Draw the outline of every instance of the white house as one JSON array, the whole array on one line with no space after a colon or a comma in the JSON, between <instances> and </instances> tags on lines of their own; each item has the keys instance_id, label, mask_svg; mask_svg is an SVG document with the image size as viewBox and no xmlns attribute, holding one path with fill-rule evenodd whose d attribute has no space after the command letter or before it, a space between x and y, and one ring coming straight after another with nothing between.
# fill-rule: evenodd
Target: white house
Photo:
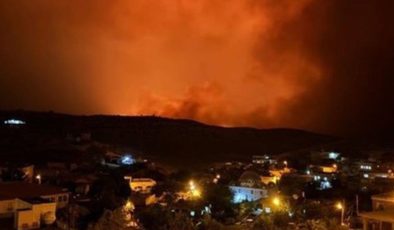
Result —
<instances>
[{"instance_id":1,"label":"white house","mask_svg":"<svg viewBox=\"0 0 394 230\"><path fill-rule=\"evenodd\" d=\"M264 188L256 188L240 186L229 186L230 189L233 193L233 202L236 203L240 203L246 201L251 202L249 201L254 201L268 197L268 193L266 189Z\"/></svg>"},{"instance_id":2,"label":"white house","mask_svg":"<svg viewBox=\"0 0 394 230\"><path fill-rule=\"evenodd\" d=\"M245 171L241 176L237 185L229 186L229 187L233 194L233 202L235 203L239 203L245 201L255 201L263 198L267 198L268 194L267 190L261 180L261 177L256 173L252 171Z\"/></svg>"}]
</instances>

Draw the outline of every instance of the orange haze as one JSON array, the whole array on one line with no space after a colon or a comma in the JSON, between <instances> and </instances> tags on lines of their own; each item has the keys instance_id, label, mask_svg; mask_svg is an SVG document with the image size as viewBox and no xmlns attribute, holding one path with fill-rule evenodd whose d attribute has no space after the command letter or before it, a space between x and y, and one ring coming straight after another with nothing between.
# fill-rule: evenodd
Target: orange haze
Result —
<instances>
[{"instance_id":1,"label":"orange haze","mask_svg":"<svg viewBox=\"0 0 394 230\"><path fill-rule=\"evenodd\" d=\"M149 115L153 114L174 117L196 119L208 123L224 125L249 125L260 127L284 126L328 130L326 125L317 124L315 108L306 115L299 111L306 106L300 104L313 87L321 84L332 68L319 54L309 49L309 45L320 48L316 41L322 32L320 23L331 23L329 14L335 5L323 1L301 0L161 0L83 0L37 0L33 1L13 0L0 3L1 55L0 59L2 92L1 106L5 108L19 108L56 111L81 114L102 113L108 114ZM308 109L318 106L314 101Z\"/></svg>"}]
</instances>

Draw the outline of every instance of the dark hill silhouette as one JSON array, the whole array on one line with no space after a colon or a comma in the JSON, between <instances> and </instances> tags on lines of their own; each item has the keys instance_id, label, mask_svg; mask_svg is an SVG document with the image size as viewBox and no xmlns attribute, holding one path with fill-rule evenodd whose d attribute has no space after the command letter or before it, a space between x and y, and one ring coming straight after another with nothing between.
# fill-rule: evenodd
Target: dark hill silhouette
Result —
<instances>
[{"instance_id":1,"label":"dark hill silhouette","mask_svg":"<svg viewBox=\"0 0 394 230\"><path fill-rule=\"evenodd\" d=\"M26 120L27 124L22 128L11 130L3 125L0 132L0 154L11 150L12 146L8 142L15 142L16 138L19 146L34 146L34 141L41 141L39 145L45 145L45 139L64 139L67 133L89 131L93 139L103 143L132 148L145 153L156 161L179 167L194 167L220 161L247 160L253 155L266 154L274 154L302 149L329 143L335 140L333 137L295 129L261 129L241 127L237 128L231 128L208 125L185 119L174 119L152 116L108 116L104 115L78 116L47 112L9 111L0 111L0 120L15 118ZM24 147L25 154L32 154L33 150Z\"/></svg>"}]
</instances>

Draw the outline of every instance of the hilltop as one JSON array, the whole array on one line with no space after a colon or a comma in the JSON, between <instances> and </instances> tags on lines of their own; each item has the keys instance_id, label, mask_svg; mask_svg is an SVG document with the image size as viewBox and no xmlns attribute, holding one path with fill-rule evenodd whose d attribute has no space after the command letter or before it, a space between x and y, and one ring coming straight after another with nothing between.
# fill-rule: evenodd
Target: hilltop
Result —
<instances>
[{"instance_id":1,"label":"hilltop","mask_svg":"<svg viewBox=\"0 0 394 230\"><path fill-rule=\"evenodd\" d=\"M192 120L167 118L152 116L120 116L100 115L82 116L62 114L50 112L8 111L0 111L0 121L12 118L22 119L27 123L20 128L12 129L2 124L0 131L0 152L1 158L7 155L22 154L31 159L33 154L38 154L47 148L56 149L56 145L67 145L62 141L69 133L86 132L91 133L92 139L99 142L115 146L128 147L140 151L152 159L176 167L194 167L220 161L241 160L248 160L252 155L271 154L276 154L314 147L334 142L336 138L330 136L294 129L260 129L244 127L223 127L203 124Z\"/></svg>"}]
</instances>

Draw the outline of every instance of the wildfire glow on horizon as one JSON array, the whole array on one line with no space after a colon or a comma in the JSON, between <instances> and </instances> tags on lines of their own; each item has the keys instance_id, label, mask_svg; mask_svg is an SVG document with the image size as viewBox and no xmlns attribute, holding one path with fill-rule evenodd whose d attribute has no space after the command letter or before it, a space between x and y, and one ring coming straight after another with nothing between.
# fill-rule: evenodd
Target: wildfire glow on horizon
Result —
<instances>
[{"instance_id":1,"label":"wildfire glow on horizon","mask_svg":"<svg viewBox=\"0 0 394 230\"><path fill-rule=\"evenodd\" d=\"M0 3L0 75L0 108L12 109L52 110L62 112L81 114L102 114L153 115L195 119L203 122L228 126L291 127L338 133L363 124L366 130L391 126L392 110L382 115L382 107L377 102L393 97L389 88L393 71L389 64L393 54L393 32L383 23L393 17L389 11L392 1L373 3L363 0L353 4L340 1L284 0L280 1L266 0L202 0L190 1L186 0L78 1L56 1L44 0L30 1L16 0ZM351 114L360 114L355 119ZM371 81L371 76L378 80Z\"/></svg>"}]
</instances>

